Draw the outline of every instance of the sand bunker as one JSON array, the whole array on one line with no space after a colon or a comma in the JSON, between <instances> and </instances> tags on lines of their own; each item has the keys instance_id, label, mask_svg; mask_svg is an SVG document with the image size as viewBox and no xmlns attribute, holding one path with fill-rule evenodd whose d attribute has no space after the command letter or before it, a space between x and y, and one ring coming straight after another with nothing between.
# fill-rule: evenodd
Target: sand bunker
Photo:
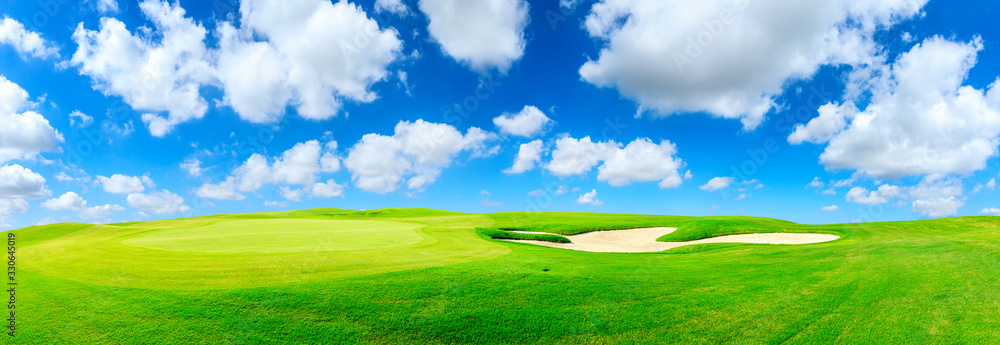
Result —
<instances>
[{"instance_id":1,"label":"sand bunker","mask_svg":"<svg viewBox=\"0 0 1000 345\"><path fill-rule=\"evenodd\" d=\"M533 244L550 247L592 252L617 253L628 253L657 252L688 245L712 243L741 243L764 244L806 244L826 242L840 239L837 235L819 234L774 233L729 235L684 242L656 242L657 238L673 232L677 228L658 227L624 230L588 232L576 235L561 235L573 243L558 243L542 241L518 240L503 240L506 241ZM529 234L548 234L550 233L511 231L510 232Z\"/></svg>"}]
</instances>

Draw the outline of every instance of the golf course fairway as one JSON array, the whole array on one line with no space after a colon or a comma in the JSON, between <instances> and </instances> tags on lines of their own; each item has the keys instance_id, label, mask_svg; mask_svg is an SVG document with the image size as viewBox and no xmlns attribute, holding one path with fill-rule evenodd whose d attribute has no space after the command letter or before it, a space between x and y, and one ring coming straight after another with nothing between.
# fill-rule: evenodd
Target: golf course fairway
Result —
<instances>
[{"instance_id":1,"label":"golf course fairway","mask_svg":"<svg viewBox=\"0 0 1000 345\"><path fill-rule=\"evenodd\" d=\"M1000 343L1000 217L971 217L906 222L812 225L755 217L690 217L576 213L517 213L471 214L425 209L383 209L379 210L311 209L285 212L219 215L183 219L100 225L63 223L12 230L17 242L17 338L17 344L657 344L661 343L816 344L839 343ZM598 253L554 248L505 240L561 242L593 231L675 227L654 242L687 242L732 235L766 234L827 236L820 243L786 244L711 243L706 241L650 253Z\"/></svg>"}]
</instances>

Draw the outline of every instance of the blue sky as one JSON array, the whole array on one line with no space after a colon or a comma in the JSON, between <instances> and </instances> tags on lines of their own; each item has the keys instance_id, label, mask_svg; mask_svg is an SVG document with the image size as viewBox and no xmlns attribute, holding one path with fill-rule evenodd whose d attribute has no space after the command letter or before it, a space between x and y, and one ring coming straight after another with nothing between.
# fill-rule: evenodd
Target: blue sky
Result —
<instances>
[{"instance_id":1,"label":"blue sky","mask_svg":"<svg viewBox=\"0 0 1000 345\"><path fill-rule=\"evenodd\" d=\"M1000 29L993 23L1000 5L990 1L707 1L459 1L451 0L305 1L92 1L22 0L0 3L0 167L0 226L7 229L63 221L112 222L319 207L351 208L426 207L468 212L569 211L688 215L754 215L810 223L902 220L1000 213L995 181L1000 171L1000 88L993 89L1000 72Z\"/></svg>"}]
</instances>

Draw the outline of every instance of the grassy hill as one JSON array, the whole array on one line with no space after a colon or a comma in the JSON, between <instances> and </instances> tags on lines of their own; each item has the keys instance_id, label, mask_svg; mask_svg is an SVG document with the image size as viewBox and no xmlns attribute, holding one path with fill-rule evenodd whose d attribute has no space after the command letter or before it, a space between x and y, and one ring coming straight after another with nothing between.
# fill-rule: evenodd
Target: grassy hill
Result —
<instances>
[{"instance_id":1,"label":"grassy hill","mask_svg":"<svg viewBox=\"0 0 1000 345\"><path fill-rule=\"evenodd\" d=\"M997 343L1000 338L1000 217L977 217L908 222L824 225L804 225L771 219L744 217L687 217L562 213L504 213L477 215L425 209L386 209L376 210L313 209L287 212L221 215L185 219L102 225L65 223L14 230L18 240L18 344L169 344L328 343L526 343L549 344L621 343ZM588 231L651 226L678 227L660 241L683 241L732 234L785 232L837 234L841 240L811 245L716 244L682 247L661 253L629 254L586 253L492 240L507 230L542 231L569 235Z\"/></svg>"}]
</instances>

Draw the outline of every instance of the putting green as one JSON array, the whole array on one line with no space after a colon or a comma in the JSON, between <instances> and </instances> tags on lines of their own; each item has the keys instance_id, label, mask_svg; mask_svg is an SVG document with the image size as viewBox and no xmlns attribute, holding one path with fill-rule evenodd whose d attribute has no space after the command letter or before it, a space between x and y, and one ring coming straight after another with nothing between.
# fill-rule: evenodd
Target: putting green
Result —
<instances>
[{"instance_id":1,"label":"putting green","mask_svg":"<svg viewBox=\"0 0 1000 345\"><path fill-rule=\"evenodd\" d=\"M473 227L493 224L493 219L480 215L466 215L402 218L291 218L282 213L194 218L113 225L92 225L53 239L21 248L22 257L28 258L18 268L52 277L99 285L160 289L210 289L293 284L447 265L494 258L510 252L510 247L478 237Z\"/></svg>"},{"instance_id":2,"label":"putting green","mask_svg":"<svg viewBox=\"0 0 1000 345\"><path fill-rule=\"evenodd\" d=\"M388 221L286 219L258 219L225 221L203 226L172 229L153 232L122 241L124 245L162 250L192 252L227 253L268 253L365 250L403 247L420 242L424 238L413 231L425 226L424 224Z\"/></svg>"}]
</instances>

